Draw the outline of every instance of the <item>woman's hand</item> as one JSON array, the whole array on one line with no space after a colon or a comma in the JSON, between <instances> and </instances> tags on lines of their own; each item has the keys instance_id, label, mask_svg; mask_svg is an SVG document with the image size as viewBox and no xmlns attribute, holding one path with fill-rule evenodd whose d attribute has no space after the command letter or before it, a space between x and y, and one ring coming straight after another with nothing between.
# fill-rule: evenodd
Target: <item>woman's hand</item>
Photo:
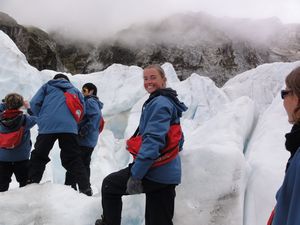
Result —
<instances>
[{"instance_id":1,"label":"woman's hand","mask_svg":"<svg viewBox=\"0 0 300 225\"><path fill-rule=\"evenodd\" d=\"M131 194L129 195L134 194L138 194L143 193L143 190L142 181L138 179L136 179L132 177L130 177L127 182L127 186L126 193Z\"/></svg>"}]
</instances>

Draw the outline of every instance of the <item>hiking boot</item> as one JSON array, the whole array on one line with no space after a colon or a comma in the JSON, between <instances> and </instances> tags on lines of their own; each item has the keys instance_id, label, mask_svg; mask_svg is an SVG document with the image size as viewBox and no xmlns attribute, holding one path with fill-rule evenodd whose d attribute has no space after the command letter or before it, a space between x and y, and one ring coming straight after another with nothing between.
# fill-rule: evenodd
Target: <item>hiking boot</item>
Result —
<instances>
[{"instance_id":1,"label":"hiking boot","mask_svg":"<svg viewBox=\"0 0 300 225\"><path fill-rule=\"evenodd\" d=\"M105 221L104 223L104 219L103 215L101 215L101 219L97 219L95 222L95 225L108 225Z\"/></svg>"},{"instance_id":2,"label":"hiking boot","mask_svg":"<svg viewBox=\"0 0 300 225\"><path fill-rule=\"evenodd\" d=\"M93 194L93 193L91 188L86 188L88 189L82 190L79 192L82 193L88 196L92 196Z\"/></svg>"}]
</instances>

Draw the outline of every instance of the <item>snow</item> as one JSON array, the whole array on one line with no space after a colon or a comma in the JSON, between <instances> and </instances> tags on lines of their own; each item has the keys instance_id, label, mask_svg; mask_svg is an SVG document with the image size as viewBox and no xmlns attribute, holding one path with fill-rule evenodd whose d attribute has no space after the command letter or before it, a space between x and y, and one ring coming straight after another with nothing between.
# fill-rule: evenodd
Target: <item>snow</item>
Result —
<instances>
[{"instance_id":1,"label":"snow","mask_svg":"<svg viewBox=\"0 0 300 225\"><path fill-rule=\"evenodd\" d=\"M299 62L265 64L236 76L227 82L223 88L216 87L213 81L208 78L193 74L185 81L179 81L172 65L166 62L163 66L167 74L168 86L177 90L179 97L189 108L182 118L182 125L185 137L184 149L181 153L183 170L182 183L176 188L177 192L174 225L196 225L200 224L213 225L255 225L266 224L267 219L275 203L275 194L283 179L285 164L289 155L284 147L284 136L290 129L279 93L284 86L284 78L294 67L300 66ZM103 113L106 121L106 125L92 156L91 169L91 183L95 194L91 198L79 193L68 187L63 185L65 173L59 158L59 149L56 143L50 154L51 160L47 165L41 184L32 184L20 189L14 179L8 191L0 194L0 225L91 225L101 214L101 182L106 175L124 167L132 160L130 156L125 150L125 141L136 129L142 105L148 96L143 87L141 67L115 64L103 71L85 75L80 74L73 76L67 74L73 84L79 88L86 82L93 82L98 88L98 96L104 104ZM0 98L11 92L18 92L29 100L41 85L53 77L56 71L45 70L39 71L29 65L24 57L7 35L0 31ZM144 225L144 195L124 197L122 225ZM32 131L32 141L34 142L37 135L37 126Z\"/></svg>"}]
</instances>

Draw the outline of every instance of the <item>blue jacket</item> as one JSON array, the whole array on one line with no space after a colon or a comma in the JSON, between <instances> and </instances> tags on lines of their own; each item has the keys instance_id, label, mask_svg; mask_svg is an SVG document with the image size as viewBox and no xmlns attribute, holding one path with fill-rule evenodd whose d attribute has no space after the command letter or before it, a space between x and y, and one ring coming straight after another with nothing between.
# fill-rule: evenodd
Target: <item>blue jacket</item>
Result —
<instances>
[{"instance_id":1,"label":"blue jacket","mask_svg":"<svg viewBox=\"0 0 300 225\"><path fill-rule=\"evenodd\" d=\"M285 175L283 183L276 195L277 203L275 209L275 214L272 225L300 225L300 147L296 152L294 156L288 161L289 165Z\"/></svg>"},{"instance_id":2,"label":"blue jacket","mask_svg":"<svg viewBox=\"0 0 300 225\"><path fill-rule=\"evenodd\" d=\"M29 158L32 145L31 141L30 132L30 128L32 128L36 123L36 119L38 119L34 116L23 115L25 118L25 124L24 122L25 129L23 137L21 143L16 148L12 149L6 149L0 148L0 161L11 162L21 161L24 160L28 160ZM4 126L0 123L0 132L6 132L10 129ZM0 113L4 108L2 104L1 103L0 106Z\"/></svg>"},{"instance_id":3,"label":"blue jacket","mask_svg":"<svg viewBox=\"0 0 300 225\"><path fill-rule=\"evenodd\" d=\"M82 146L93 148L96 146L98 140L99 132L100 119L102 118L102 113L101 111L103 107L103 103L95 96L86 96L84 98L86 109L85 114L82 121L79 124L79 145Z\"/></svg>"},{"instance_id":4,"label":"blue jacket","mask_svg":"<svg viewBox=\"0 0 300 225\"><path fill-rule=\"evenodd\" d=\"M39 130L39 134L64 133L69 133L78 134L78 125L66 104L63 89L71 93L76 93L79 97L79 98L84 107L85 106L83 96L79 90L72 85L69 81L61 79L53 79L44 84L37 92L33 97L30 102L31 111L32 111L34 115L38 117L37 122Z\"/></svg>"},{"instance_id":5,"label":"blue jacket","mask_svg":"<svg viewBox=\"0 0 300 225\"><path fill-rule=\"evenodd\" d=\"M6 108L4 103L0 103L0 113L4 111L5 109Z\"/></svg>"},{"instance_id":6,"label":"blue jacket","mask_svg":"<svg viewBox=\"0 0 300 225\"><path fill-rule=\"evenodd\" d=\"M142 144L139 152L131 169L131 174L133 178L139 179L146 178L156 182L168 184L179 184L181 181L181 163L179 155L173 160L166 164L157 167L151 168L151 166L155 160L160 154L159 150L163 148L166 144L166 134L168 133L170 126L175 123L179 123L182 112L187 110L187 107L177 99L177 95L174 90L167 88L166 89L162 89L151 94L149 99L145 102L141 116L139 126L139 132L142 137Z\"/></svg>"}]
</instances>

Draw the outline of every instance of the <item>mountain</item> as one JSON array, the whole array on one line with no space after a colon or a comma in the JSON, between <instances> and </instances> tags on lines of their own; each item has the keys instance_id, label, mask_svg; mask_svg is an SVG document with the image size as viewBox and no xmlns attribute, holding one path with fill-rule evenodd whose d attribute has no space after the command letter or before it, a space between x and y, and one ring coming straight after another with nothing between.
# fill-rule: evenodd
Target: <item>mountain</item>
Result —
<instances>
[{"instance_id":1,"label":"mountain","mask_svg":"<svg viewBox=\"0 0 300 225\"><path fill-rule=\"evenodd\" d=\"M176 14L158 22L135 24L117 33L112 37L105 40L101 40L97 43L79 41L53 30L48 34L37 28L27 28L20 25L6 14L0 14L0 29L7 33L26 56L29 63L40 70L47 69L69 72L73 74L84 74L104 70L114 63L119 63L125 65L137 65L142 67L152 63L162 64L166 62L172 63L180 79L184 80L194 72L209 77L216 82L217 86L221 86L230 78L237 74L256 67L264 63L281 62L292 62L300 59L300 25L296 24L283 25L278 19L272 18L261 20L219 18L200 13Z\"/></svg>"},{"instance_id":2,"label":"mountain","mask_svg":"<svg viewBox=\"0 0 300 225\"><path fill-rule=\"evenodd\" d=\"M0 29L8 35L14 41L17 46L23 53L26 57L28 62L33 66L40 70L47 69L59 70L63 69L63 65L60 61L60 58L57 54L56 45L55 41L50 38L48 34L40 29L33 27L25 27L20 25L12 18L8 15L4 13L0 12Z\"/></svg>"}]
</instances>

